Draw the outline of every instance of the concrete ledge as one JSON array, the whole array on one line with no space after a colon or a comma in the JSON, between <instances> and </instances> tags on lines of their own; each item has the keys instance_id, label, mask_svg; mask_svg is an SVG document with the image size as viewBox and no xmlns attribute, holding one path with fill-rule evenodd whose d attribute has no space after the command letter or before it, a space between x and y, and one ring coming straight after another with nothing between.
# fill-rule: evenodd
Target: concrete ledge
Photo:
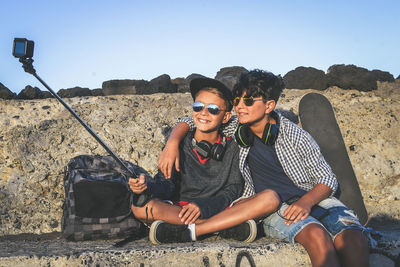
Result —
<instances>
[{"instance_id":1,"label":"concrete ledge","mask_svg":"<svg viewBox=\"0 0 400 267\"><path fill-rule=\"evenodd\" d=\"M0 237L0 266L141 266L259 266L311 266L310 261L306 252L300 245L294 245L266 238L259 238L254 243L248 244L232 241L222 240L218 237L211 237L199 242L179 244L153 245L145 238L133 241L121 248L113 246L117 240L103 241L68 242L61 238L59 233L39 235L24 235ZM393 228L390 233L384 234L379 241L377 248L371 249L370 266L398 266L400 261L400 230L393 234Z\"/></svg>"},{"instance_id":2,"label":"concrete ledge","mask_svg":"<svg viewBox=\"0 0 400 267\"><path fill-rule=\"evenodd\" d=\"M233 266L242 257L243 266L250 266L247 257L258 266L268 265L277 266L283 265L288 266L309 265L309 260L305 250L298 245L293 245L262 238L251 244L222 240L217 237L211 237L199 242L178 244L153 245L145 238L133 241L121 248L114 247L115 241L99 241L69 242L62 239L58 233L36 236L19 236L9 237L0 243L0 266L77 266L81 265L88 266L114 266L118 265L139 266Z\"/></svg>"}]
</instances>

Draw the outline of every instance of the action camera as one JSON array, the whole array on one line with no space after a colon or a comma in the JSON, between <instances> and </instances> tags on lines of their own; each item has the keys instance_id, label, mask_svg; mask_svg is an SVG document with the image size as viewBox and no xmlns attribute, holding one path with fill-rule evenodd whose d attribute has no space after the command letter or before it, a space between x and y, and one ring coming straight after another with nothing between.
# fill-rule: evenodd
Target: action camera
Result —
<instances>
[{"instance_id":1,"label":"action camera","mask_svg":"<svg viewBox=\"0 0 400 267\"><path fill-rule=\"evenodd\" d=\"M13 48L13 56L17 58L32 58L33 56L34 46L34 42L26 39L27 38L16 38L14 39Z\"/></svg>"}]
</instances>

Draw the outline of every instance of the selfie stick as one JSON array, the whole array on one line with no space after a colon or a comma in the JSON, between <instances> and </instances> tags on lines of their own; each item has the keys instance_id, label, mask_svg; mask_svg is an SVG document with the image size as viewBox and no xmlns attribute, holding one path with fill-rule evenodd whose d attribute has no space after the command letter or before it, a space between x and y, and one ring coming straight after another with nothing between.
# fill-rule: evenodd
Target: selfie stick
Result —
<instances>
[{"instance_id":1,"label":"selfie stick","mask_svg":"<svg viewBox=\"0 0 400 267\"><path fill-rule=\"evenodd\" d=\"M85 122L58 96L58 94L53 91L36 73L36 71L33 66L33 59L29 58L23 58L23 57L18 60L23 64L24 71L27 72L31 74L35 77L47 88L49 92L61 102L64 106L81 124L103 147L123 168L124 169L129 173L131 177L136 178L137 174L132 170L130 170L118 156L103 142Z\"/></svg>"}]
</instances>

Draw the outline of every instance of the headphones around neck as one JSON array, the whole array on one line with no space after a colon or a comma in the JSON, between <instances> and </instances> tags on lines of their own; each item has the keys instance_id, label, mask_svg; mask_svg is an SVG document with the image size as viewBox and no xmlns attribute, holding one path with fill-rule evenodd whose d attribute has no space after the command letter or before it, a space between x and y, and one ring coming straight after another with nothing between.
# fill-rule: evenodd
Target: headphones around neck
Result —
<instances>
[{"instance_id":1,"label":"headphones around neck","mask_svg":"<svg viewBox=\"0 0 400 267\"><path fill-rule=\"evenodd\" d=\"M226 137L222 135L222 143L216 143L212 145L212 144L205 140L203 140L199 142L197 142L195 138L192 135L192 145L196 150L198 154L204 158L211 158L218 161L221 161L223 157L224 151L225 153Z\"/></svg>"},{"instance_id":2,"label":"headphones around neck","mask_svg":"<svg viewBox=\"0 0 400 267\"><path fill-rule=\"evenodd\" d=\"M264 144L271 146L273 146L275 143L278 136L279 130L279 116L274 112L273 111L270 115L275 119L276 123L277 124L273 124L267 123L265 126L261 140ZM235 133L235 138L238 144L243 147L248 147L253 145L254 141L255 135L247 124L240 124L236 132Z\"/></svg>"}]
</instances>

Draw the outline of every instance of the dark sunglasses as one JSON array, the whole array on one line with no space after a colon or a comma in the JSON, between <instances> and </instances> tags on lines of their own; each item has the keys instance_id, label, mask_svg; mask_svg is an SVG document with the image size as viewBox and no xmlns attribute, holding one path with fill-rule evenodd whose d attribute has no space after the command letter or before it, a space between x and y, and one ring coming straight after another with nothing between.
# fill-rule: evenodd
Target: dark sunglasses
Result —
<instances>
[{"instance_id":1,"label":"dark sunglasses","mask_svg":"<svg viewBox=\"0 0 400 267\"><path fill-rule=\"evenodd\" d=\"M248 106L252 106L256 100L257 101L263 100L265 99L255 99L251 96L247 98L245 97L242 98L245 105ZM236 106L239 104L241 97L235 97L233 101L233 105Z\"/></svg>"},{"instance_id":2,"label":"dark sunglasses","mask_svg":"<svg viewBox=\"0 0 400 267\"><path fill-rule=\"evenodd\" d=\"M220 111L224 111L218 105L212 104L208 104L207 107L208 112L213 115L217 115ZM194 112L198 112L202 111L205 107L205 104L201 102L195 102L193 105L193 110Z\"/></svg>"}]
</instances>

